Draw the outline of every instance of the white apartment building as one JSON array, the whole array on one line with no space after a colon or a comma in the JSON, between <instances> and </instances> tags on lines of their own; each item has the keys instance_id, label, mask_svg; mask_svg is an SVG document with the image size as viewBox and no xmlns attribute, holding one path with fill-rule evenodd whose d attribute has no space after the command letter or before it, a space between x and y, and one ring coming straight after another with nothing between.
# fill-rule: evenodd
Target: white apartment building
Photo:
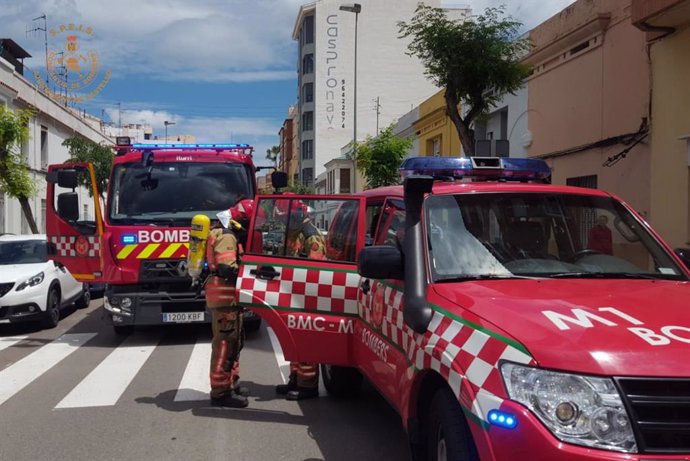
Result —
<instances>
[{"instance_id":1,"label":"white apartment building","mask_svg":"<svg viewBox=\"0 0 690 461\"><path fill-rule=\"evenodd\" d=\"M80 135L98 143L104 142L112 145L114 141L103 133L87 118L81 116L78 112L65 107L38 90L23 74L23 64L18 60L30 56L12 40L2 39L4 46L0 61L0 103L14 110L32 108L36 114L29 122L29 141L20 146L21 152L29 167L31 175L37 185L38 193L29 201L39 231L45 231L45 214L46 206L54 206L46 204L46 180L47 168L49 164L66 162L69 157L68 149L61 144L64 140L76 135ZM0 233L26 234L31 232L17 200L0 191ZM83 220L93 219L94 213L93 202L84 191L80 191L80 203L85 204L81 212Z\"/></svg>"},{"instance_id":2,"label":"white apartment building","mask_svg":"<svg viewBox=\"0 0 690 461\"><path fill-rule=\"evenodd\" d=\"M340 0L320 0L300 7L293 31L293 39L299 42L298 89L299 138L300 142L299 173L302 183L314 186L314 179L325 170L325 164L341 155L341 148L352 141L354 135L355 55L355 37L357 41L356 103L357 140L361 142L368 135L375 135L377 123L380 129L388 126L438 90L424 75L424 69L420 61L406 54L408 41L399 38L398 22L411 19L420 0L358 0L362 10L358 13L340 10L341 6L354 5ZM454 7L450 13L453 18L467 17L471 13L468 7ZM444 6L442 0L426 0L426 4L436 7ZM357 189L361 190L362 184L357 181Z\"/></svg>"}]
</instances>

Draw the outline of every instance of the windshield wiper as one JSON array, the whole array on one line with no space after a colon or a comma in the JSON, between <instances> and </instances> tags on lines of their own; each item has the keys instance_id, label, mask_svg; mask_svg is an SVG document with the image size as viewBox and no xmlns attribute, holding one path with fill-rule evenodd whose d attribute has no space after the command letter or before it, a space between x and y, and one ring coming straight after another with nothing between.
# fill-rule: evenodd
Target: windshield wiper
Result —
<instances>
[{"instance_id":1,"label":"windshield wiper","mask_svg":"<svg viewBox=\"0 0 690 461\"><path fill-rule=\"evenodd\" d=\"M442 278L437 279L436 281L441 283L446 282L462 282L466 281L489 280L496 280L519 279L534 280L538 278L538 277L516 275L512 274L501 275L495 274L481 274L477 275L470 275L454 276Z\"/></svg>"},{"instance_id":2,"label":"windshield wiper","mask_svg":"<svg viewBox=\"0 0 690 461\"><path fill-rule=\"evenodd\" d=\"M545 277L554 278L588 278L611 279L645 279L649 280L664 279L672 279L680 277L676 274L655 274L641 273L619 272L566 272L562 273L543 274Z\"/></svg>"}]
</instances>

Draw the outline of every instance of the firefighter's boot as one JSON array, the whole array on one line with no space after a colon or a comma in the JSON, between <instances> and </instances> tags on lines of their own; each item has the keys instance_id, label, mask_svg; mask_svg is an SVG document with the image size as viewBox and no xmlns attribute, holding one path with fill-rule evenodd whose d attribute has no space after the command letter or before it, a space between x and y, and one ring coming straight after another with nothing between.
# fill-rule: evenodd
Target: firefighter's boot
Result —
<instances>
[{"instance_id":1,"label":"firefighter's boot","mask_svg":"<svg viewBox=\"0 0 690 461\"><path fill-rule=\"evenodd\" d=\"M288 395L289 392L297 390L297 379L296 374L290 374L290 376L287 384L283 384L275 386L275 392L280 395Z\"/></svg>"},{"instance_id":2,"label":"firefighter's boot","mask_svg":"<svg viewBox=\"0 0 690 461\"><path fill-rule=\"evenodd\" d=\"M233 394L228 394L221 397L211 398L211 406L234 408L244 408L248 406L248 400L246 397L232 393Z\"/></svg>"},{"instance_id":3,"label":"firefighter's boot","mask_svg":"<svg viewBox=\"0 0 690 461\"><path fill-rule=\"evenodd\" d=\"M287 392L286 399L293 401L304 400L313 398L318 397L319 393L318 388L314 388L296 387L295 390L290 390L292 391Z\"/></svg>"}]
</instances>

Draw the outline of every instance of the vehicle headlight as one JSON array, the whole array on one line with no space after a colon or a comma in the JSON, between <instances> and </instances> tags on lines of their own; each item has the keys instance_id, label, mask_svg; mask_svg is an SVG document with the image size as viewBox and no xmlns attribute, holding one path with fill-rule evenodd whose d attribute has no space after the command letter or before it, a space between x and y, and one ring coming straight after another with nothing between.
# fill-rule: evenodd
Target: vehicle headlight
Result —
<instances>
[{"instance_id":1,"label":"vehicle headlight","mask_svg":"<svg viewBox=\"0 0 690 461\"><path fill-rule=\"evenodd\" d=\"M28 287L32 287L38 285L43 282L44 278L44 272L40 272L21 283L17 286L16 291L21 291Z\"/></svg>"},{"instance_id":2,"label":"vehicle headlight","mask_svg":"<svg viewBox=\"0 0 690 461\"><path fill-rule=\"evenodd\" d=\"M627 452L637 452L637 447L629 418L621 400L620 395L611 379L556 372L509 363L504 363L500 369L510 398L528 407L557 438L564 442L595 448Z\"/></svg>"}]
</instances>

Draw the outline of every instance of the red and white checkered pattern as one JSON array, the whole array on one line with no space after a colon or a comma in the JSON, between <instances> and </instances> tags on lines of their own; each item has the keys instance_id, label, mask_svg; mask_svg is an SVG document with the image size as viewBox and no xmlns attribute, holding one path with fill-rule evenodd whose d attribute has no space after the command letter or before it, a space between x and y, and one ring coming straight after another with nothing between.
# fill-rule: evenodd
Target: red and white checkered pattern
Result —
<instances>
[{"instance_id":1,"label":"red and white checkered pattern","mask_svg":"<svg viewBox=\"0 0 690 461\"><path fill-rule=\"evenodd\" d=\"M56 245L58 257L75 257L79 256L76 251L76 243L78 236L50 236L50 241ZM94 257L100 255L100 244L98 236L85 236L89 244L89 248L86 257Z\"/></svg>"},{"instance_id":2,"label":"red and white checkered pattern","mask_svg":"<svg viewBox=\"0 0 690 461\"><path fill-rule=\"evenodd\" d=\"M497 367L501 359L523 364L534 364L532 357L522 351L494 336L435 311L427 331L422 335L415 333L403 320L402 304L403 296L402 291L389 286L379 285L378 289L384 289L384 304L386 309L381 328L381 333L406 352L408 358L418 370L433 369L444 377L458 399L465 398L473 414L485 422L490 410L499 408L506 396L499 371ZM371 325L370 310L364 310L359 314Z\"/></svg>"},{"instance_id":3,"label":"red and white checkered pattern","mask_svg":"<svg viewBox=\"0 0 690 461\"><path fill-rule=\"evenodd\" d=\"M357 301L358 285L361 277L356 273L314 269L299 267L274 267L281 275L274 280L261 280L250 274L251 270L257 269L257 265L242 265L238 281L240 292L239 303L244 304L264 303L274 307L309 310L337 314L348 314L353 315L357 313Z\"/></svg>"}]
</instances>

